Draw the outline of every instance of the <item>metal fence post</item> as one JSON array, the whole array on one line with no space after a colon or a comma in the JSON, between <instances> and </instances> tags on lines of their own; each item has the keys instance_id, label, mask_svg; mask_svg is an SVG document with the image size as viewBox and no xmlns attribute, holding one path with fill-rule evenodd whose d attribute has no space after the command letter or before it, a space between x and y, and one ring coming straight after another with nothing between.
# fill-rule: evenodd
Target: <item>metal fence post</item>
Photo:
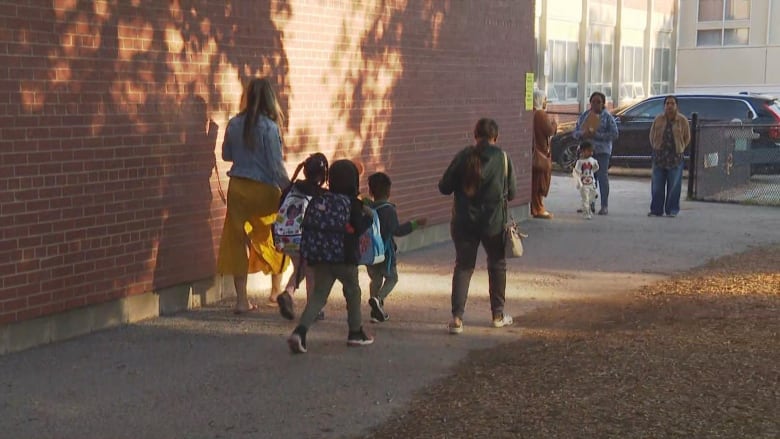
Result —
<instances>
[{"instance_id":1,"label":"metal fence post","mask_svg":"<svg viewBox=\"0 0 780 439\"><path fill-rule=\"evenodd\" d=\"M691 118L691 130L690 151L688 169L687 197L689 200L693 200L695 195L695 185L697 170L696 162L696 157L698 146L698 127L699 129L698 113L694 112Z\"/></svg>"}]
</instances>

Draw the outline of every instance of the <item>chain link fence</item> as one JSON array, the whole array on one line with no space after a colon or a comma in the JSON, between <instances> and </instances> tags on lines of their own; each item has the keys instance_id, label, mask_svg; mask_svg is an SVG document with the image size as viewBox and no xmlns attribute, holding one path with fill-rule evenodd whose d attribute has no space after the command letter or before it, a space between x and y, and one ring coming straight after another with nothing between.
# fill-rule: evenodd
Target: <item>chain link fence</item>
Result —
<instances>
[{"instance_id":1,"label":"chain link fence","mask_svg":"<svg viewBox=\"0 0 780 439\"><path fill-rule=\"evenodd\" d=\"M690 173L688 192L688 199L762 205L780 206L780 129L779 125L752 124L736 121L729 123L701 123L694 117Z\"/></svg>"}]
</instances>

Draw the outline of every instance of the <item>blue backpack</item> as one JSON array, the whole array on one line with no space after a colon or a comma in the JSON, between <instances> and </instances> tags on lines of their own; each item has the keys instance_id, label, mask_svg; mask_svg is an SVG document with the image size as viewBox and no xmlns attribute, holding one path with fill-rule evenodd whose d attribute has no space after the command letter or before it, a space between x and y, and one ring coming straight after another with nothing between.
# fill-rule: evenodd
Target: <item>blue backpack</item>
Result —
<instances>
[{"instance_id":1,"label":"blue backpack","mask_svg":"<svg viewBox=\"0 0 780 439\"><path fill-rule=\"evenodd\" d=\"M367 229L359 238L359 250L358 265L374 265L386 261L389 267L393 254L392 245L390 241L391 237L389 235L387 240L383 240L381 234L381 227L377 211L384 207L391 206L391 203L384 203L372 208L373 219L371 228Z\"/></svg>"},{"instance_id":2,"label":"blue backpack","mask_svg":"<svg viewBox=\"0 0 780 439\"><path fill-rule=\"evenodd\" d=\"M322 262L339 263L345 261L345 236L348 232L348 227L350 218L351 200L347 195L326 192L313 197L309 202L304 215L302 225L302 234L300 244L301 255L308 262L313 263Z\"/></svg>"}]
</instances>

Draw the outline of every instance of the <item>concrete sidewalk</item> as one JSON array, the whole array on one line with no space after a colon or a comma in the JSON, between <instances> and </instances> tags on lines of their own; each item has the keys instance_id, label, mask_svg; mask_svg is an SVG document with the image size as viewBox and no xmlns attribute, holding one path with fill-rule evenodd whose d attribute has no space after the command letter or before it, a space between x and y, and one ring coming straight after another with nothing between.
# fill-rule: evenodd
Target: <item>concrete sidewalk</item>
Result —
<instances>
[{"instance_id":1,"label":"concrete sidewalk","mask_svg":"<svg viewBox=\"0 0 780 439\"><path fill-rule=\"evenodd\" d=\"M399 255L400 282L385 304L392 319L382 325L365 324L376 337L376 344L365 348L346 347L346 311L338 286L326 308L327 320L316 324L309 333L309 354L290 356L285 340L295 324L281 319L273 308L237 318L226 308L212 307L161 318L0 357L0 438L337 438L357 435L402 409L415 393L441 377L472 350L489 347L522 337L522 316L512 329L490 329L484 256L482 254L472 283L463 336L449 336L444 328L449 317L449 294L454 253L449 243ZM509 261L507 312L518 315L555 300L624 292L701 264L714 257L741 251L751 246L780 241L780 211L776 208L684 202L678 218L648 218L649 180L613 177L609 216L583 220L575 213L579 197L570 178L556 175L547 205L555 220L527 220L522 227L529 234L524 258ZM303 293L296 298L296 311L301 311ZM362 285L367 299L367 277L363 275ZM364 306L364 320L368 322L368 306Z\"/></svg>"}]
</instances>

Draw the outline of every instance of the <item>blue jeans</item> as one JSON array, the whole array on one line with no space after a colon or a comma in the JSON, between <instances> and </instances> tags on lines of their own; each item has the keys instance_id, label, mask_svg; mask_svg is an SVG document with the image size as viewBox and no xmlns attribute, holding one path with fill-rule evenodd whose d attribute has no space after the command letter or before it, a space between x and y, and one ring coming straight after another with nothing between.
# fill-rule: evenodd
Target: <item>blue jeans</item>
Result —
<instances>
[{"instance_id":1,"label":"blue jeans","mask_svg":"<svg viewBox=\"0 0 780 439\"><path fill-rule=\"evenodd\" d=\"M665 168L653 164L651 182L651 201L650 212L655 215L678 215L680 208L680 200L684 162L679 165L673 168Z\"/></svg>"},{"instance_id":2,"label":"blue jeans","mask_svg":"<svg viewBox=\"0 0 780 439\"><path fill-rule=\"evenodd\" d=\"M600 204L602 208L608 207L609 189L608 169L611 155L606 153L599 153L592 155L599 165L599 170L595 173L595 177L598 184L598 188L600 193Z\"/></svg>"}]
</instances>

